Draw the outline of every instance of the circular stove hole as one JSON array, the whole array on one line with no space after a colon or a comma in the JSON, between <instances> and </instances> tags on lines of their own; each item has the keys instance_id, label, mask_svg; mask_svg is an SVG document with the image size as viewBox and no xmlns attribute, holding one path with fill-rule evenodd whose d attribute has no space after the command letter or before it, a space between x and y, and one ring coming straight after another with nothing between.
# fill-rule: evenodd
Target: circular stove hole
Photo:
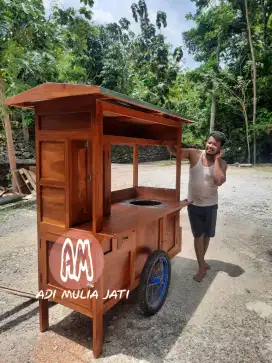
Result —
<instances>
[{"instance_id":1,"label":"circular stove hole","mask_svg":"<svg viewBox=\"0 0 272 363\"><path fill-rule=\"evenodd\" d=\"M137 206L157 206L162 204L161 202L152 200L138 200L134 201L131 201L130 204Z\"/></svg>"}]
</instances>

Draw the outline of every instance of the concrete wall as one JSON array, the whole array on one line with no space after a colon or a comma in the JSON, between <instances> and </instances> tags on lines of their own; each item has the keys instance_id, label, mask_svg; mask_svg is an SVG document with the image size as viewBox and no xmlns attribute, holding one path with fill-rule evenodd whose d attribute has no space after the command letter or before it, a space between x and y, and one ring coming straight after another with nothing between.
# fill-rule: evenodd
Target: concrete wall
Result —
<instances>
[{"instance_id":1,"label":"concrete wall","mask_svg":"<svg viewBox=\"0 0 272 363\"><path fill-rule=\"evenodd\" d=\"M166 160L170 159L170 155L167 149L167 147L163 146L139 146L139 162L148 162L155 161ZM113 145L112 148L112 163L133 163L133 147L129 146L125 146Z\"/></svg>"}]
</instances>

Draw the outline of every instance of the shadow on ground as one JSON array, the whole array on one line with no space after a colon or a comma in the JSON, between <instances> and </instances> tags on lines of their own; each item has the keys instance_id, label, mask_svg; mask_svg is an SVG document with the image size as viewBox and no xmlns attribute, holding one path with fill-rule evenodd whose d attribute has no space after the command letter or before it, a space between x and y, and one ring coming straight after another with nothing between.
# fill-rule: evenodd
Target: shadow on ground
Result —
<instances>
[{"instance_id":1,"label":"shadow on ground","mask_svg":"<svg viewBox=\"0 0 272 363\"><path fill-rule=\"evenodd\" d=\"M9 321L0 327L0 335L6 332L11 329L16 327L20 324L30 319L39 313L39 308L37 305L38 303L36 299L30 299L18 305L12 309L0 315L0 322L11 317L16 314L17 314L23 310L35 303L36 307L26 313L23 314L14 319ZM49 302L49 308L55 305L57 304L53 302Z\"/></svg>"},{"instance_id":2,"label":"shadow on ground","mask_svg":"<svg viewBox=\"0 0 272 363\"><path fill-rule=\"evenodd\" d=\"M137 290L133 292L128 300L123 300L104 315L104 342L103 351L101 358L122 354L156 363L162 361L180 336L182 331L194 313L215 278L219 272L223 272L234 278L239 276L245 272L243 269L236 265L214 260L206 261L211 265L211 269L202 283L197 283L191 279L197 268L196 260L176 256L172 261L172 274L171 283L167 299L163 307L156 315L149 318L142 316L138 310L137 303ZM51 331L75 342L91 350L92 346L91 338L92 336L92 323L90 319L76 312L72 312L71 314L57 324L50 327Z\"/></svg>"}]
</instances>

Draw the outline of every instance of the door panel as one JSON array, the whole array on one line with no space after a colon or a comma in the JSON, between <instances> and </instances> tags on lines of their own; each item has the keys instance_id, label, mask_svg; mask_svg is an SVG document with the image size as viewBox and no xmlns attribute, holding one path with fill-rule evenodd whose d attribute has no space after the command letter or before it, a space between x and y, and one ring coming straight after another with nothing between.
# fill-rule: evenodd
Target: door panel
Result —
<instances>
[{"instance_id":1,"label":"door panel","mask_svg":"<svg viewBox=\"0 0 272 363\"><path fill-rule=\"evenodd\" d=\"M71 168L70 166L71 174L71 180L70 193L71 197L70 210L70 226L74 226L91 220L92 214L92 200L91 177L91 146L89 141L88 145L85 140L72 140L71 143Z\"/></svg>"}]
</instances>

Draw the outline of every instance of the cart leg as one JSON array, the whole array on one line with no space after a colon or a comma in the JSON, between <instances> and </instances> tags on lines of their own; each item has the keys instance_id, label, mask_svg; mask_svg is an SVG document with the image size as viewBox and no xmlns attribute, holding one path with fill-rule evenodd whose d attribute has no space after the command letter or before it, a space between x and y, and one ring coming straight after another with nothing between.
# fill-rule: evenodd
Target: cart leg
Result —
<instances>
[{"instance_id":1,"label":"cart leg","mask_svg":"<svg viewBox=\"0 0 272 363\"><path fill-rule=\"evenodd\" d=\"M93 318L93 354L94 358L95 358L99 357L102 352L103 348L103 316L102 311L101 313L97 313Z\"/></svg>"},{"instance_id":2,"label":"cart leg","mask_svg":"<svg viewBox=\"0 0 272 363\"><path fill-rule=\"evenodd\" d=\"M103 295L102 297L103 291L103 276L101 276L99 280L96 284L95 288L97 292L98 296L97 298L92 298L92 303L93 323L93 354L94 358L97 358L102 353L103 347Z\"/></svg>"},{"instance_id":3,"label":"cart leg","mask_svg":"<svg viewBox=\"0 0 272 363\"><path fill-rule=\"evenodd\" d=\"M40 331L42 332L46 330L49 326L49 313L48 300L46 299L40 299L39 302L39 311L40 327Z\"/></svg>"}]
</instances>

